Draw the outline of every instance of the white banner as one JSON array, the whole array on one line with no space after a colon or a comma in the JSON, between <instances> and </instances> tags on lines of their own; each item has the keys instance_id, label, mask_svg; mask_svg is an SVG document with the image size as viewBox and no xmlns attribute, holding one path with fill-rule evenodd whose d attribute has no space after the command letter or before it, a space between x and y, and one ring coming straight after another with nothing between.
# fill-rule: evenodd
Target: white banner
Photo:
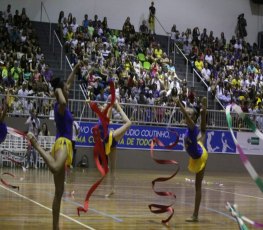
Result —
<instances>
[{"instance_id":1,"label":"white banner","mask_svg":"<svg viewBox=\"0 0 263 230\"><path fill-rule=\"evenodd\" d=\"M262 140L254 134L250 132L237 132L237 140L243 150L244 150L245 154L252 155L263 155L263 140Z\"/></svg>"}]
</instances>

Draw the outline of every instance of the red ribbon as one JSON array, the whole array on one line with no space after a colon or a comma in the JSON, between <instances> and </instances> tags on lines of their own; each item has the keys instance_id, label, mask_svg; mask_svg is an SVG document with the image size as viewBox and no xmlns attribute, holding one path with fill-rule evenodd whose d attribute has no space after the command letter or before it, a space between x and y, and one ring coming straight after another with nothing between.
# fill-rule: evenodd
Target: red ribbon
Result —
<instances>
[{"instance_id":1,"label":"red ribbon","mask_svg":"<svg viewBox=\"0 0 263 230\"><path fill-rule=\"evenodd\" d=\"M159 177L152 181L152 188L155 193L160 196L171 196L175 198L177 197L174 193L165 191L156 191L155 187L155 183L158 182L164 182L169 180L173 178L178 172L180 168L180 167L177 161L173 160L166 160L158 159L154 157L153 151L155 144L156 144L167 149L171 149L175 147L177 144L179 140L179 136L177 132L169 130L176 135L176 141L170 145L166 146L157 138L156 137L152 140L150 148L151 148L151 156L153 160L159 164L174 164L178 166L178 167L175 173L174 173L169 177ZM152 204L148 205L148 206L151 212L157 214L168 212L172 213L167 217L169 218L162 220L162 223L166 224L172 217L174 213L174 209L172 207L173 204L169 205Z\"/></svg>"},{"instance_id":2,"label":"red ribbon","mask_svg":"<svg viewBox=\"0 0 263 230\"><path fill-rule=\"evenodd\" d=\"M78 214L80 217L80 212L87 212L88 210L89 204L89 200L91 196L103 180L108 172L108 166L104 145L104 141L100 132L99 127L98 125L95 125L92 130L95 143L93 152L96 165L101 175L101 177L98 181L93 184L91 188L87 192L83 207L81 207L81 206L77 208ZM111 101L110 102L102 112L99 108L97 104L93 102L90 102L90 107L98 116L102 124L104 133L103 137L107 138L108 132L108 127L110 120L107 116L108 111L110 107L114 105L115 99L115 90L113 82L110 82ZM99 160L100 158L102 162L102 165Z\"/></svg>"},{"instance_id":3,"label":"red ribbon","mask_svg":"<svg viewBox=\"0 0 263 230\"><path fill-rule=\"evenodd\" d=\"M2 178L0 179L2 183L6 186L10 188L17 189L19 190L19 186L17 186L10 184ZM15 178L15 175L12 174L8 172L5 172L1 175L9 175Z\"/></svg>"}]
</instances>

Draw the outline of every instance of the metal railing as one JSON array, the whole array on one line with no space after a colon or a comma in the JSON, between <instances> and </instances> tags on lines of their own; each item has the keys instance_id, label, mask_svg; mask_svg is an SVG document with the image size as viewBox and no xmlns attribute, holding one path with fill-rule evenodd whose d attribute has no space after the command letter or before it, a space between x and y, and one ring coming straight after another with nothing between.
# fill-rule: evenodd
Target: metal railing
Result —
<instances>
[{"instance_id":1,"label":"metal railing","mask_svg":"<svg viewBox=\"0 0 263 230\"><path fill-rule=\"evenodd\" d=\"M178 108L165 106L124 103L121 103L124 111L135 125L170 126L185 126L182 114ZM37 105L38 117L54 119L50 115L54 105L55 100L54 98L32 97L19 97L13 94L11 107L8 112L8 117L29 116L29 112L25 103L31 103ZM74 112L75 117L84 121L97 122L97 116L89 107L85 100L70 99L68 102L69 109ZM228 129L228 126L224 110L207 110L207 127L212 129ZM248 130L248 127L243 120L238 118L237 114L233 113L232 115L233 121L232 121L234 129L244 130ZM117 123L123 122L120 115L114 108L113 110L112 122ZM263 116L262 114L252 115L248 114L254 121L257 116ZM106 102L98 102L97 103L103 104ZM1 98L5 95L0 95Z\"/></svg>"},{"instance_id":2,"label":"metal railing","mask_svg":"<svg viewBox=\"0 0 263 230\"><path fill-rule=\"evenodd\" d=\"M154 16L156 20L159 24L167 36L168 41L167 44L167 54L169 58L170 55L170 37L171 33L165 30L164 26L163 26L156 16Z\"/></svg>"},{"instance_id":3,"label":"metal railing","mask_svg":"<svg viewBox=\"0 0 263 230\"><path fill-rule=\"evenodd\" d=\"M43 2L41 2L41 11L40 18L40 22L42 22L42 12L44 8L44 11L47 17L49 24L49 46L51 43L51 21L47 12L45 6Z\"/></svg>"},{"instance_id":4,"label":"metal railing","mask_svg":"<svg viewBox=\"0 0 263 230\"><path fill-rule=\"evenodd\" d=\"M174 52L173 59L173 63L175 63L175 54L176 54L175 50L177 50L183 57L185 59L186 65L185 79L187 79L188 75L189 67L189 61L188 59L183 52L176 43L175 41L174 44Z\"/></svg>"},{"instance_id":5,"label":"metal railing","mask_svg":"<svg viewBox=\"0 0 263 230\"><path fill-rule=\"evenodd\" d=\"M196 75L205 86L207 90L207 97L208 99L208 94L209 94L208 90L208 86L201 76L200 75L194 68L193 71L193 87L194 85L195 80L194 76L195 77L194 75ZM221 102L218 98L219 97L215 96L215 99L217 103L221 106L221 109L224 109L224 107Z\"/></svg>"},{"instance_id":6,"label":"metal railing","mask_svg":"<svg viewBox=\"0 0 263 230\"><path fill-rule=\"evenodd\" d=\"M63 61L63 49L64 49L62 44L55 30L53 32L53 45L52 43L53 49L53 53L55 53L55 39L56 37L56 41L59 43L60 49L60 70L62 70L63 63L62 59Z\"/></svg>"}]
</instances>

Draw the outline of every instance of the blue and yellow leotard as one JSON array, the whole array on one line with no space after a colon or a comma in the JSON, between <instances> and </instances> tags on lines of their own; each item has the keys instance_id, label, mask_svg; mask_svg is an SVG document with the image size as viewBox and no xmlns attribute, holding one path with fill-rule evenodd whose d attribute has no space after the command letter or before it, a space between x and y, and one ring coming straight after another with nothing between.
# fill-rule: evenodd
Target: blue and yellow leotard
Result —
<instances>
[{"instance_id":1,"label":"blue and yellow leotard","mask_svg":"<svg viewBox=\"0 0 263 230\"><path fill-rule=\"evenodd\" d=\"M102 139L104 143L105 151L106 155L109 155L111 151L111 147L112 148L116 147L117 143L118 142L114 139L113 135L113 131L109 130L108 125L107 128L107 132L105 137L103 127L100 121L99 119L99 128L101 136Z\"/></svg>"},{"instance_id":2,"label":"blue and yellow leotard","mask_svg":"<svg viewBox=\"0 0 263 230\"><path fill-rule=\"evenodd\" d=\"M197 126L195 126L194 129L192 129L188 128L185 135L184 144L185 144L185 148L190 157L189 162L188 168L190 172L194 173L198 173L199 172L205 167L208 156L207 150L205 148L202 142L197 140L198 134L199 134L199 130Z\"/></svg>"},{"instance_id":3,"label":"blue and yellow leotard","mask_svg":"<svg viewBox=\"0 0 263 230\"><path fill-rule=\"evenodd\" d=\"M56 103L54 107L54 115L57 129L56 140L52 148L51 154L54 158L56 152L60 149L62 149L65 143L67 150L67 154L66 165L71 166L73 153L72 144L71 139L72 141L72 135L73 119L71 113L67 107L65 110L64 115L60 115L58 111L58 103Z\"/></svg>"},{"instance_id":4,"label":"blue and yellow leotard","mask_svg":"<svg viewBox=\"0 0 263 230\"><path fill-rule=\"evenodd\" d=\"M0 123L0 143L1 143L5 140L7 133L7 127L5 123L1 122Z\"/></svg>"}]
</instances>

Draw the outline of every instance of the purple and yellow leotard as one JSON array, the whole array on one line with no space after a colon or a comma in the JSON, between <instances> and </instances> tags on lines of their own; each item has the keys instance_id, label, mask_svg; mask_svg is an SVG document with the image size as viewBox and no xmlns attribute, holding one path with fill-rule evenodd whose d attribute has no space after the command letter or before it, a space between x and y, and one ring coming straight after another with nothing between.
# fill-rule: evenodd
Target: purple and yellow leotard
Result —
<instances>
[{"instance_id":1,"label":"purple and yellow leotard","mask_svg":"<svg viewBox=\"0 0 263 230\"><path fill-rule=\"evenodd\" d=\"M55 158L55 154L58 150L63 148L64 144L66 144L67 152L67 154L66 165L71 166L73 153L72 144L71 139L72 141L72 135L73 119L71 113L68 108L66 108L64 114L60 115L58 111L58 103L56 103L54 107L54 114L56 125L57 132L56 136L56 140L52 148L51 155Z\"/></svg>"},{"instance_id":2,"label":"purple and yellow leotard","mask_svg":"<svg viewBox=\"0 0 263 230\"><path fill-rule=\"evenodd\" d=\"M99 122L99 128L101 136L102 139L104 143L105 151L106 155L109 155L111 151L111 147L112 148L116 147L117 143L118 142L114 139L113 135L113 131L109 130L108 125L107 128L107 132L105 136L104 133L103 127L100 121Z\"/></svg>"},{"instance_id":3,"label":"purple and yellow leotard","mask_svg":"<svg viewBox=\"0 0 263 230\"><path fill-rule=\"evenodd\" d=\"M197 126L195 126L194 129L192 129L188 128L186 132L184 140L185 148L190 157L189 162L188 168L190 172L194 173L198 173L199 172L205 167L208 156L207 150L205 148L202 142L197 139L199 132L199 130Z\"/></svg>"},{"instance_id":4,"label":"purple and yellow leotard","mask_svg":"<svg viewBox=\"0 0 263 230\"><path fill-rule=\"evenodd\" d=\"M1 122L0 123L0 143L1 143L5 140L7 133L7 127L5 123Z\"/></svg>"}]
</instances>

